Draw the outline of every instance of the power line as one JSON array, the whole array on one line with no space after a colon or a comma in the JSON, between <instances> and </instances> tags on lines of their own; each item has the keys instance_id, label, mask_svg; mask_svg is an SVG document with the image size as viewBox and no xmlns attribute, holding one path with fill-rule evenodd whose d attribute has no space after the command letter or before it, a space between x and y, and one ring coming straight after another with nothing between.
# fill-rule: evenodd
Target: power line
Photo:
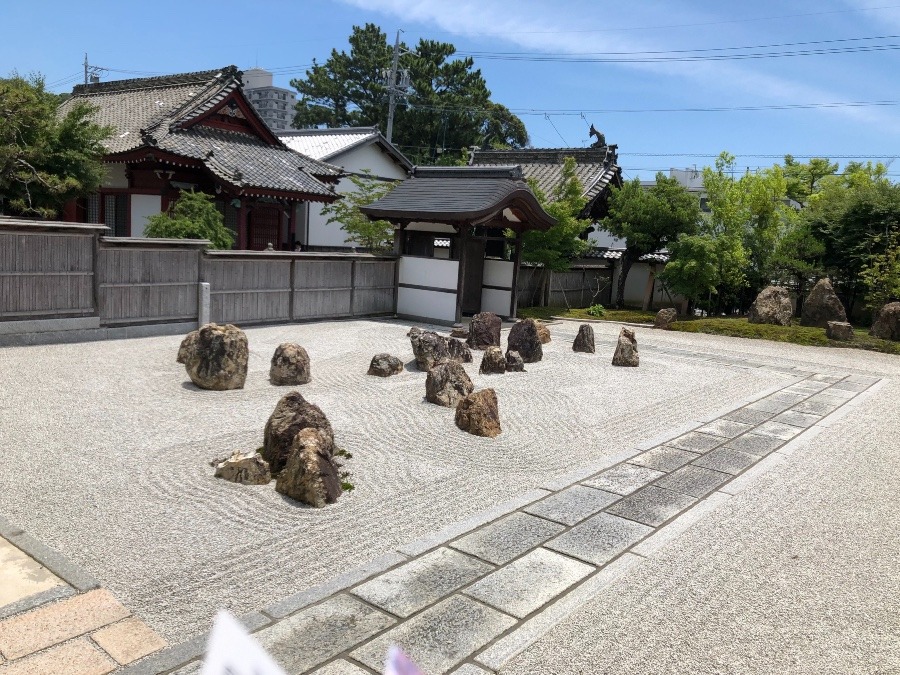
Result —
<instances>
[{"instance_id":1,"label":"power line","mask_svg":"<svg viewBox=\"0 0 900 675\"><path fill-rule=\"evenodd\" d=\"M900 157L900 153L893 155L871 154L862 153L853 155L828 153L796 153L787 152L779 154L731 153L738 157L742 157L758 159L783 159L786 154L796 158L816 158L839 159L894 159ZM686 157L709 158L716 158L722 153L679 153L675 152L669 153L635 152L622 151L618 154L622 156L649 157Z\"/></svg>"}]
</instances>

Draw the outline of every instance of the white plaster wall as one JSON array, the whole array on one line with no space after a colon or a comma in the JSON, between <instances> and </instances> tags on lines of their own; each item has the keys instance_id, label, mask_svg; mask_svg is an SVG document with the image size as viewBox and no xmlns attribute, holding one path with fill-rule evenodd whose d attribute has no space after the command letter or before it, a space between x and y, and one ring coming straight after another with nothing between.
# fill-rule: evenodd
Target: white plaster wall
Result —
<instances>
[{"instance_id":1,"label":"white plaster wall","mask_svg":"<svg viewBox=\"0 0 900 675\"><path fill-rule=\"evenodd\" d=\"M126 164L107 164L105 167L105 175L102 183L102 187L113 188L128 188L128 180L126 174Z\"/></svg>"},{"instance_id":2,"label":"white plaster wall","mask_svg":"<svg viewBox=\"0 0 900 675\"><path fill-rule=\"evenodd\" d=\"M456 303L456 293L448 293L399 287L398 294L397 314L451 322L455 321Z\"/></svg>"},{"instance_id":3,"label":"white plaster wall","mask_svg":"<svg viewBox=\"0 0 900 675\"><path fill-rule=\"evenodd\" d=\"M144 230L146 223L148 217L160 213L162 210L161 196L157 195L152 195L132 194L130 199L131 205L131 232L133 237L140 237L144 236Z\"/></svg>"},{"instance_id":4,"label":"white plaster wall","mask_svg":"<svg viewBox=\"0 0 900 675\"><path fill-rule=\"evenodd\" d=\"M454 308L455 306L455 293L458 281L458 261L452 260L441 260L433 258L424 258L404 256L399 259L399 282L408 284L454 290Z\"/></svg>"},{"instance_id":5,"label":"white plaster wall","mask_svg":"<svg viewBox=\"0 0 900 675\"><path fill-rule=\"evenodd\" d=\"M596 230L588 234L588 240L595 246L611 248L618 248L626 246L624 240L618 239L608 232L604 230Z\"/></svg>"},{"instance_id":6,"label":"white plaster wall","mask_svg":"<svg viewBox=\"0 0 900 675\"><path fill-rule=\"evenodd\" d=\"M352 173L362 173L367 169L376 177L400 180L407 178L406 170L395 162L375 145L370 145L355 149L326 161L341 167L346 171ZM351 247L346 241L347 234L338 222L328 223L328 216L322 214L323 204L311 202L309 213L309 240L307 244L314 246ZM349 178L343 178L334 189L339 193L355 192L355 186Z\"/></svg>"},{"instance_id":7,"label":"white plaster wall","mask_svg":"<svg viewBox=\"0 0 900 675\"><path fill-rule=\"evenodd\" d=\"M511 304L511 292L492 289L482 289L481 304L481 312L492 312L503 317L508 317L510 312Z\"/></svg>"},{"instance_id":8,"label":"white plaster wall","mask_svg":"<svg viewBox=\"0 0 900 675\"><path fill-rule=\"evenodd\" d=\"M513 284L514 263L509 261L487 258L484 262L483 278L482 283L487 286L498 286L511 288Z\"/></svg>"},{"instance_id":9,"label":"white plaster wall","mask_svg":"<svg viewBox=\"0 0 900 675\"><path fill-rule=\"evenodd\" d=\"M651 268L647 263L638 262L633 264L630 270L626 281L624 294L625 304L633 306L642 306L648 278ZM654 287L653 302L655 307L671 306L673 301L677 303L684 300L680 295L673 293L671 299L664 289L661 281L657 279ZM612 296L614 301L620 270L620 264L617 260L613 278ZM656 268L658 273L662 271L664 265L658 264Z\"/></svg>"}]
</instances>

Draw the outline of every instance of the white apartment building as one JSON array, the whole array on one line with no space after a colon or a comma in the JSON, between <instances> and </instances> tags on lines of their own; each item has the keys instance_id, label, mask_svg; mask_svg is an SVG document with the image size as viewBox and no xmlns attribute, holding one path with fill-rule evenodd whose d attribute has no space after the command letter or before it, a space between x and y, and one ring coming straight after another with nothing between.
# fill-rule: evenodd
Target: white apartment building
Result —
<instances>
[{"instance_id":1,"label":"white apartment building","mask_svg":"<svg viewBox=\"0 0 900 675\"><path fill-rule=\"evenodd\" d=\"M273 73L260 68L253 68L243 72L243 86L246 97L252 103L263 119L272 130L279 131L289 129L294 116L296 100L296 93L288 89L273 86Z\"/></svg>"}]
</instances>

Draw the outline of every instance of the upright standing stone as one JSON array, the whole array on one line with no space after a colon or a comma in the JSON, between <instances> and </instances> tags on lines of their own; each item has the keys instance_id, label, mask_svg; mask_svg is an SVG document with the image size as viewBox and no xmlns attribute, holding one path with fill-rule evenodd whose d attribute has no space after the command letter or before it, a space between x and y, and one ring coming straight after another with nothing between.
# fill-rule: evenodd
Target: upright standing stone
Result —
<instances>
[{"instance_id":1,"label":"upright standing stone","mask_svg":"<svg viewBox=\"0 0 900 675\"><path fill-rule=\"evenodd\" d=\"M542 344L547 344L551 342L551 334L549 328L541 321L535 319L535 323L538 331L539 338Z\"/></svg>"},{"instance_id":2,"label":"upright standing stone","mask_svg":"<svg viewBox=\"0 0 900 675\"><path fill-rule=\"evenodd\" d=\"M294 438L287 463L276 480L276 491L300 502L319 508L337 501L342 492L342 488L339 470L333 459L333 439L322 430L307 428L299 432Z\"/></svg>"},{"instance_id":3,"label":"upright standing stone","mask_svg":"<svg viewBox=\"0 0 900 675\"><path fill-rule=\"evenodd\" d=\"M900 302L893 302L885 305L880 309L874 322L870 330L870 335L883 339L896 341L900 340Z\"/></svg>"},{"instance_id":4,"label":"upright standing stone","mask_svg":"<svg viewBox=\"0 0 900 675\"><path fill-rule=\"evenodd\" d=\"M447 340L443 337L432 331L421 331L410 336L411 343L418 369L422 371L430 371L436 364L450 359L450 355L447 344Z\"/></svg>"},{"instance_id":5,"label":"upright standing stone","mask_svg":"<svg viewBox=\"0 0 900 675\"><path fill-rule=\"evenodd\" d=\"M827 321L847 322L845 310L840 300L835 293L829 279L823 277L814 287L803 304L801 312L801 325L827 328Z\"/></svg>"},{"instance_id":6,"label":"upright standing stone","mask_svg":"<svg viewBox=\"0 0 900 675\"><path fill-rule=\"evenodd\" d=\"M191 381L200 388L211 390L226 390L243 388L247 373L249 353L248 343L245 333L236 326L229 324L222 326L211 323L188 335L180 346L177 361L184 364Z\"/></svg>"},{"instance_id":7,"label":"upright standing stone","mask_svg":"<svg viewBox=\"0 0 900 675\"><path fill-rule=\"evenodd\" d=\"M473 316L469 325L469 333L467 341L468 345L474 349L482 350L489 346L501 346L500 335L502 322L499 316L491 312L482 312Z\"/></svg>"},{"instance_id":8,"label":"upright standing stone","mask_svg":"<svg viewBox=\"0 0 900 675\"><path fill-rule=\"evenodd\" d=\"M793 308L788 291L782 286L768 286L760 292L749 309L748 316L748 322L758 324L769 324L786 326L790 325L793 312Z\"/></svg>"},{"instance_id":9,"label":"upright standing stone","mask_svg":"<svg viewBox=\"0 0 900 675\"><path fill-rule=\"evenodd\" d=\"M500 347L496 347L492 346L487 348L483 355L479 371L482 374L502 374L506 372L506 360Z\"/></svg>"},{"instance_id":10,"label":"upright standing stone","mask_svg":"<svg viewBox=\"0 0 900 675\"><path fill-rule=\"evenodd\" d=\"M850 323L829 321L826 328L826 337L839 341L851 341L853 338L853 327Z\"/></svg>"},{"instance_id":11,"label":"upright standing stone","mask_svg":"<svg viewBox=\"0 0 900 675\"><path fill-rule=\"evenodd\" d=\"M516 351L508 351L506 354L506 372L525 372L524 362L520 354Z\"/></svg>"},{"instance_id":12,"label":"upright standing stone","mask_svg":"<svg viewBox=\"0 0 900 675\"><path fill-rule=\"evenodd\" d=\"M542 357L542 344L538 332L536 323L533 319L529 318L518 322L512 327L508 336L508 351L514 351L518 352L525 363L532 363L541 361Z\"/></svg>"},{"instance_id":13,"label":"upright standing stone","mask_svg":"<svg viewBox=\"0 0 900 675\"><path fill-rule=\"evenodd\" d=\"M282 397L266 424L264 434L263 458L269 462L272 473L279 473L288 460L294 439L301 430L309 428L320 430L333 441L333 431L328 419L319 407L306 401L300 392L293 391Z\"/></svg>"},{"instance_id":14,"label":"upright standing stone","mask_svg":"<svg viewBox=\"0 0 900 675\"><path fill-rule=\"evenodd\" d=\"M618 338L617 344L612 361L612 365L617 366L637 367L639 364L639 357L636 338L633 330L623 327Z\"/></svg>"},{"instance_id":15,"label":"upright standing stone","mask_svg":"<svg viewBox=\"0 0 900 675\"><path fill-rule=\"evenodd\" d=\"M270 382L275 385L297 385L309 383L311 379L311 369L309 356L305 348L297 344L291 343L284 343L277 347L272 359L270 369Z\"/></svg>"},{"instance_id":16,"label":"upright standing stone","mask_svg":"<svg viewBox=\"0 0 900 675\"><path fill-rule=\"evenodd\" d=\"M677 320L677 311L673 308L665 308L658 311L654 321L654 328L656 329L671 330L671 324Z\"/></svg>"},{"instance_id":17,"label":"upright standing stone","mask_svg":"<svg viewBox=\"0 0 900 675\"><path fill-rule=\"evenodd\" d=\"M465 343L453 338L445 338L448 352L450 359L462 363L471 363L473 360L473 356L470 350Z\"/></svg>"},{"instance_id":18,"label":"upright standing stone","mask_svg":"<svg viewBox=\"0 0 900 675\"><path fill-rule=\"evenodd\" d=\"M494 389L487 388L471 394L460 400L456 407L455 422L460 429L474 435L493 438L501 433L497 396Z\"/></svg>"},{"instance_id":19,"label":"upright standing stone","mask_svg":"<svg viewBox=\"0 0 900 675\"><path fill-rule=\"evenodd\" d=\"M587 324L582 324L579 328L578 332L572 346L573 351L587 353L595 354L595 345L594 332L591 326Z\"/></svg>"},{"instance_id":20,"label":"upright standing stone","mask_svg":"<svg viewBox=\"0 0 900 675\"><path fill-rule=\"evenodd\" d=\"M452 407L456 405L457 401L472 392L474 387L470 379L460 363L453 361L448 361L439 364L429 371L426 380L426 401L446 407Z\"/></svg>"}]
</instances>

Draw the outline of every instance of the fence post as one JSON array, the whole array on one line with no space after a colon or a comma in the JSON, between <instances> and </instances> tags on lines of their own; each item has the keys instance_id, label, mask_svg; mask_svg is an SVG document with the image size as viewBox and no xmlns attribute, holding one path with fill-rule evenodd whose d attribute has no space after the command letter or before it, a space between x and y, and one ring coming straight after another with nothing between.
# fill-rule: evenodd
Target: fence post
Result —
<instances>
[{"instance_id":1,"label":"fence post","mask_svg":"<svg viewBox=\"0 0 900 675\"><path fill-rule=\"evenodd\" d=\"M198 282L198 328L210 322L210 306L211 302L210 297L210 284L207 282Z\"/></svg>"},{"instance_id":2,"label":"fence post","mask_svg":"<svg viewBox=\"0 0 900 675\"><path fill-rule=\"evenodd\" d=\"M294 258L291 262L289 280L290 289L289 294L289 310L288 314L291 321L295 321L295 292L296 266L300 263L300 259Z\"/></svg>"},{"instance_id":3,"label":"fence post","mask_svg":"<svg viewBox=\"0 0 900 675\"><path fill-rule=\"evenodd\" d=\"M351 262L350 289L350 316L356 316L355 300L356 282L357 260L353 259Z\"/></svg>"}]
</instances>

